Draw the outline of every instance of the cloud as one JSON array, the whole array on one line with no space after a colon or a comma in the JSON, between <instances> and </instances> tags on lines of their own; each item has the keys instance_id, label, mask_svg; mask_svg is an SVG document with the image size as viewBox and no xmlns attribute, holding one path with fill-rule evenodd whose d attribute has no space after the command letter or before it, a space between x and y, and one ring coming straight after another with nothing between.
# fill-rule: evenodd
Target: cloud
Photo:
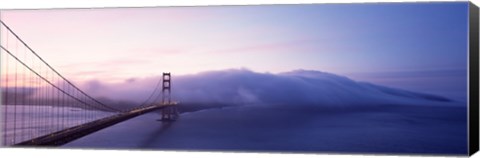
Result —
<instances>
[{"instance_id":1,"label":"cloud","mask_svg":"<svg viewBox=\"0 0 480 158\"><path fill-rule=\"evenodd\" d=\"M444 97L407 91L380 86L369 83L357 82L346 77L340 76L334 74L316 71L300 70L277 74L265 73L259 73L244 69L231 69L227 70L202 72L197 74L177 76L172 76L172 95L174 100L186 103L215 104L237 105L254 104L277 104L301 106L303 105L314 106L340 106L344 107L351 106L392 104L411 104L440 103L452 101ZM129 79L123 83L111 84L107 84L96 81L88 82L81 86L87 91L86 92L95 96L101 96L108 99L139 104L148 98L155 88L156 85L161 77L157 77ZM161 91L157 91L155 96L159 95Z\"/></svg>"}]
</instances>

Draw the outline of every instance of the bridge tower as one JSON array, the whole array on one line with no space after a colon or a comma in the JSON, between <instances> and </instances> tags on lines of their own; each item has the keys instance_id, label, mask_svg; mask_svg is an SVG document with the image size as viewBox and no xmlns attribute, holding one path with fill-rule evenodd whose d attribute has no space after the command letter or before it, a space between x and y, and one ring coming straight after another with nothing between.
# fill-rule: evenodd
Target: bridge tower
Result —
<instances>
[{"instance_id":1,"label":"bridge tower","mask_svg":"<svg viewBox=\"0 0 480 158\"><path fill-rule=\"evenodd\" d=\"M164 121L172 121L177 119L178 115L178 111L175 105L176 103L171 101L171 74L169 73L163 73L162 82L162 105L165 106L169 106L167 107L162 109L162 113L161 120Z\"/></svg>"},{"instance_id":2,"label":"bridge tower","mask_svg":"<svg viewBox=\"0 0 480 158\"><path fill-rule=\"evenodd\" d=\"M171 74L169 73L163 73L162 82L162 104L166 105L171 103Z\"/></svg>"}]
</instances>

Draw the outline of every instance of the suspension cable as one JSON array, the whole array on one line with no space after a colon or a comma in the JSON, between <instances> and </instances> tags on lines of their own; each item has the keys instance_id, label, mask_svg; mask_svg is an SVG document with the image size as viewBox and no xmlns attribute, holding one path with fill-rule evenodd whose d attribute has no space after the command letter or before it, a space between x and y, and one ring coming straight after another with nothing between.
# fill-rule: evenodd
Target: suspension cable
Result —
<instances>
[{"instance_id":1,"label":"suspension cable","mask_svg":"<svg viewBox=\"0 0 480 158\"><path fill-rule=\"evenodd\" d=\"M70 97L74 99L83 104L91 106L95 109L97 109L97 108L92 106L92 105L86 103L86 102L79 99L75 97L70 94L69 94L62 89L61 89L44 77L39 74L27 65L22 61L19 59L8 50L2 46L0 46L1 48L2 49L6 51L7 53L21 64L24 66L39 77L53 87L58 90ZM116 110L108 106L105 108L109 108L111 110Z\"/></svg>"},{"instance_id":2,"label":"suspension cable","mask_svg":"<svg viewBox=\"0 0 480 158\"><path fill-rule=\"evenodd\" d=\"M6 25L3 21L0 20L0 23L6 27L9 32L13 35L27 48L38 58L45 64L54 72L60 77L68 83L77 90L81 92L82 94L86 96L90 99L99 104L105 107L114 111L120 112L124 112L123 110L117 109L106 105L94 98L87 94L83 91L77 87L63 76L51 66L42 58L30 47L15 33L14 33L12 29Z\"/></svg>"}]
</instances>

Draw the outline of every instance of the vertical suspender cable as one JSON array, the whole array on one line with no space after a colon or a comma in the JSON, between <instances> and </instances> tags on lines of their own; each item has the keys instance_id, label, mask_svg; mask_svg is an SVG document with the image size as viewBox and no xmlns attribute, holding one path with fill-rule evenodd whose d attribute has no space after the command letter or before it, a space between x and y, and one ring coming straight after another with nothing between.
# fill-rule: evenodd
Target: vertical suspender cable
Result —
<instances>
[{"instance_id":1,"label":"vertical suspender cable","mask_svg":"<svg viewBox=\"0 0 480 158\"><path fill-rule=\"evenodd\" d=\"M61 105L62 109L61 116L62 120L61 123L61 127L62 129L66 128L65 123L66 116L65 115L65 109L67 105L65 102L65 94L62 94L62 107ZM68 93L68 89L67 91L65 85L65 82L62 81L62 88L66 90Z\"/></svg>"},{"instance_id":2,"label":"vertical suspender cable","mask_svg":"<svg viewBox=\"0 0 480 158\"><path fill-rule=\"evenodd\" d=\"M40 135L43 135L46 130L46 126L45 125L46 119L45 114L46 116L45 108L47 95L46 97L47 92L47 88L41 80L42 90L42 95L41 100L42 102L40 107L41 113L40 111L41 117L41 126L42 130L39 132L41 132ZM41 65L40 64L41 68L41 71L43 71L43 69Z\"/></svg>"},{"instance_id":3,"label":"vertical suspender cable","mask_svg":"<svg viewBox=\"0 0 480 158\"><path fill-rule=\"evenodd\" d=\"M4 120L5 124L4 131L4 144L7 145L8 145L8 138L9 140L7 133L8 123L9 125L8 118L8 106L6 105L9 105L9 76L10 78L8 71L9 73L8 68L9 62L8 57L9 56L5 55L6 64L6 69L5 94L6 94L5 101L5 115ZM8 50L8 31L6 34L6 46Z\"/></svg>"},{"instance_id":4,"label":"vertical suspender cable","mask_svg":"<svg viewBox=\"0 0 480 158\"><path fill-rule=\"evenodd\" d=\"M21 124L21 137L20 141L23 141L25 137L25 129L26 131L25 124L25 104L26 94L25 87L26 89L25 80L25 68L22 68L22 94L21 100L22 98L21 109L21 116L22 119ZM23 48L22 55L24 56L24 60L25 60L26 56L24 49Z\"/></svg>"},{"instance_id":5,"label":"vertical suspender cable","mask_svg":"<svg viewBox=\"0 0 480 158\"><path fill-rule=\"evenodd\" d=\"M53 131L53 118L54 120L52 109L54 103L53 101L54 95L54 91L52 86L48 86L49 88L49 102L47 107L48 109L48 115L47 117L49 121L48 120L49 133L52 133ZM49 81L53 83L53 81L51 79L51 75L52 75L49 70L48 72L49 72L47 76L46 76Z\"/></svg>"},{"instance_id":6,"label":"vertical suspender cable","mask_svg":"<svg viewBox=\"0 0 480 158\"><path fill-rule=\"evenodd\" d=\"M50 97L50 88L47 84L46 87L45 100L44 111L45 111L44 114L45 121L46 133L50 132L50 125L49 127L50 120L49 113ZM46 69L45 73L46 73L45 77L48 81L49 72L48 74L48 69Z\"/></svg>"},{"instance_id":7,"label":"vertical suspender cable","mask_svg":"<svg viewBox=\"0 0 480 158\"><path fill-rule=\"evenodd\" d=\"M17 83L18 79L17 81L17 62L15 62L15 76L14 80L15 80L14 88L15 86L14 91L14 116L13 123L14 127L13 136L13 143L16 143L16 128L17 120L16 122L17 108L17 85L18 87ZM15 52L18 53L17 47L16 49L15 47ZM17 44L15 41L15 46L17 46Z\"/></svg>"},{"instance_id":8,"label":"vertical suspender cable","mask_svg":"<svg viewBox=\"0 0 480 158\"><path fill-rule=\"evenodd\" d=\"M32 104L34 92L33 89L33 82L32 73L29 73L28 78L29 95L29 99L28 104L27 102L29 108L28 109L29 116L28 117L28 123L29 135L28 139L32 139L32 132L33 130L32 125L33 125L32 121L33 121L32 117L34 113L32 113L34 106ZM31 62L32 66L34 66L33 59Z\"/></svg>"},{"instance_id":9,"label":"vertical suspender cable","mask_svg":"<svg viewBox=\"0 0 480 158\"><path fill-rule=\"evenodd\" d=\"M61 101L60 98L60 91L58 90L56 90L56 94L55 103L56 101L55 111L56 115L55 116L56 120L55 123L56 131L59 131L60 130L59 125L60 119L59 110L61 105L60 102ZM59 85L59 81L57 77L55 77L56 82L57 86L61 88L60 83Z\"/></svg>"}]
</instances>

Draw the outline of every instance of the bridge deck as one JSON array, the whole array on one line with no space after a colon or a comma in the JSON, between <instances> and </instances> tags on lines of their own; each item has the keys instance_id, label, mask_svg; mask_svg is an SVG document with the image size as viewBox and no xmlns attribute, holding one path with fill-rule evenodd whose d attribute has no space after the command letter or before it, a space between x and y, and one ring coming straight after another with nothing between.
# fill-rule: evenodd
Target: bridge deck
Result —
<instances>
[{"instance_id":1,"label":"bridge deck","mask_svg":"<svg viewBox=\"0 0 480 158\"><path fill-rule=\"evenodd\" d=\"M67 143L87 135L116 124L143 114L171 106L174 106L174 104L170 105L154 105L138 109L136 109L97 120L87 123L69 128L56 132L26 141L14 145L16 146L59 146Z\"/></svg>"}]
</instances>

